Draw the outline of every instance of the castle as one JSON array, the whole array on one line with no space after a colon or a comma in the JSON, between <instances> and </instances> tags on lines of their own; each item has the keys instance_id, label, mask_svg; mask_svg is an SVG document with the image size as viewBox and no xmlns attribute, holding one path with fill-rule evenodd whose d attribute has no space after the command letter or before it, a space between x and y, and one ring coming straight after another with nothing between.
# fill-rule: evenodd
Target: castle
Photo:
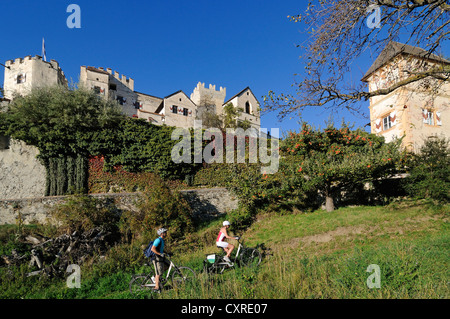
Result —
<instances>
[{"instance_id":1,"label":"castle","mask_svg":"<svg viewBox=\"0 0 450 319\"><path fill-rule=\"evenodd\" d=\"M194 127L194 120L201 120L204 113L209 111L221 117L225 105L231 103L239 112L236 120L238 124L244 122L258 134L260 126L259 102L248 86L226 101L226 87L220 87L218 91L213 84L206 88L204 83L198 83L190 96L180 90L164 97L159 97L135 91L134 86L134 80L108 68L85 66L81 66L80 73L80 85L91 89L100 96L108 99L115 100L120 104L125 115L136 118L143 118L156 125L164 125L186 128ZM58 62L54 60L48 62L43 60L41 56L28 57L5 61L4 90L4 100L9 101L13 99L15 94L27 95L33 88L55 85L67 85L67 80Z\"/></svg>"},{"instance_id":2,"label":"castle","mask_svg":"<svg viewBox=\"0 0 450 319\"><path fill-rule=\"evenodd\" d=\"M402 144L408 150L417 152L428 137L433 136L450 138L450 84L447 80L429 77L399 87L387 94L370 97L370 109L371 132L384 137L387 143L394 139L403 137ZM417 47L391 41L375 60L361 80L368 84L369 93L381 89L391 88L397 83L406 79L414 73L450 65L450 61Z\"/></svg>"}]
</instances>

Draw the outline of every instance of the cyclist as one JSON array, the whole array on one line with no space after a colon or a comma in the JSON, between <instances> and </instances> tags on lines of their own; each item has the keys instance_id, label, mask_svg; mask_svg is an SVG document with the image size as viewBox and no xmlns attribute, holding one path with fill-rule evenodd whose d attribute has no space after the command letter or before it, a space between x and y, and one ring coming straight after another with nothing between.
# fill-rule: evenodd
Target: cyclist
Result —
<instances>
[{"instance_id":1,"label":"cyclist","mask_svg":"<svg viewBox=\"0 0 450 319\"><path fill-rule=\"evenodd\" d=\"M151 250L156 255L155 259L151 259L155 268L156 273L155 278L155 285L154 292L160 293L161 290L159 286L160 278L163 273L169 266L169 262L164 257L164 246L165 244L164 239L167 235L167 229L161 228L157 230L158 237L153 243Z\"/></svg>"},{"instance_id":2,"label":"cyclist","mask_svg":"<svg viewBox=\"0 0 450 319\"><path fill-rule=\"evenodd\" d=\"M226 255L224 258L224 260L229 263L232 261L229 258L235 246L223 240L232 238L234 239L238 239L238 237L232 237L227 234L227 230L230 226L230 222L228 221L223 221L223 226L220 230L220 231L216 240L216 244L218 248L219 247L223 248L226 253Z\"/></svg>"}]
</instances>

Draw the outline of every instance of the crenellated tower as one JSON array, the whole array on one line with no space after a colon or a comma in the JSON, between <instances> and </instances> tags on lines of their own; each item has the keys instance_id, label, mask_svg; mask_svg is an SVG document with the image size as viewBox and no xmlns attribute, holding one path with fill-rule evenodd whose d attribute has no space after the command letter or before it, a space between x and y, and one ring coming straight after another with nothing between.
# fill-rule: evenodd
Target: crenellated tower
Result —
<instances>
[{"instance_id":1,"label":"crenellated tower","mask_svg":"<svg viewBox=\"0 0 450 319\"><path fill-rule=\"evenodd\" d=\"M67 80L57 61L53 60L49 62L43 61L41 56L36 55L35 57L27 56L24 58L18 58L14 60L9 60L5 62L4 85L4 92L5 98L12 100L16 94L25 95L31 92L32 89L39 87L57 85L67 85Z\"/></svg>"},{"instance_id":2,"label":"crenellated tower","mask_svg":"<svg viewBox=\"0 0 450 319\"><path fill-rule=\"evenodd\" d=\"M217 114L221 114L222 110L222 106L224 102L226 94L226 87L221 87L217 91L215 85L210 84L208 89L205 87L205 83L198 82L198 83L193 92L190 96L190 98L196 105L209 107L214 106Z\"/></svg>"}]
</instances>

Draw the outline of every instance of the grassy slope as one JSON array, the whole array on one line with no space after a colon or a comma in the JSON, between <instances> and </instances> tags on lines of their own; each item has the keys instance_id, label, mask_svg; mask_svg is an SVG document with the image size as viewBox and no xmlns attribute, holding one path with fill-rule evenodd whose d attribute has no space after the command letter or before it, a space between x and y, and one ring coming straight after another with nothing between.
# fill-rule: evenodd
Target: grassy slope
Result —
<instances>
[{"instance_id":1,"label":"grassy slope","mask_svg":"<svg viewBox=\"0 0 450 319\"><path fill-rule=\"evenodd\" d=\"M250 242L263 242L274 250L274 257L258 275L274 283L261 288L261 297L275 298L279 296L283 298L448 298L449 260L449 207L441 209L427 209L423 206L405 207L397 204L389 207L361 207L340 209L332 213L321 211L305 215L291 215L268 218L263 218L246 234ZM370 274L366 271L369 264L378 264L381 269L381 289L367 289L366 281Z\"/></svg>"},{"instance_id":2,"label":"grassy slope","mask_svg":"<svg viewBox=\"0 0 450 319\"><path fill-rule=\"evenodd\" d=\"M404 203L387 207L365 207L343 208L330 213L320 210L309 214L271 215L260 215L254 224L243 236L247 245L252 246L261 243L270 248L273 255L266 257L258 270L244 269L231 270L222 275L211 278L200 276L200 281L192 291L167 290L157 298L347 298L449 298L449 251L450 245L449 218L450 206L438 209L422 205L401 207ZM114 272L108 275L96 276L89 275L82 277L82 289L69 289L61 282L48 288L28 292L23 288L21 296L40 298L131 298L127 290L131 272ZM175 262L200 270L206 253L215 252L212 238L210 246L185 255L177 255ZM378 264L381 270L381 289L369 289L365 282L371 274L365 271L370 264ZM218 224L217 220L199 231L199 235L205 238L214 237ZM134 272L145 271L144 267Z\"/></svg>"}]
</instances>

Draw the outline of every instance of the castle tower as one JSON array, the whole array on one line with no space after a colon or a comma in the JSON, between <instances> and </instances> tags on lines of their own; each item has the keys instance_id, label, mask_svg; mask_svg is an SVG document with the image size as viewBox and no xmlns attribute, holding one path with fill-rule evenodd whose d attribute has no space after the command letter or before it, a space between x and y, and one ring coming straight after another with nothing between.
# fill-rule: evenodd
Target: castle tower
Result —
<instances>
[{"instance_id":1,"label":"castle tower","mask_svg":"<svg viewBox=\"0 0 450 319\"><path fill-rule=\"evenodd\" d=\"M450 98L448 94L450 90L450 84L444 81L431 78L425 78L418 81L401 86L385 95L371 96L369 107L372 133L384 137L386 142L390 142L397 138L403 137L402 145L409 150L415 152L419 150L429 136L450 137ZM362 81L367 83L370 92L382 89L387 89L409 77L410 71L423 72L436 68L450 65L450 61L418 47L391 41L383 50L363 77Z\"/></svg>"},{"instance_id":2,"label":"castle tower","mask_svg":"<svg viewBox=\"0 0 450 319\"><path fill-rule=\"evenodd\" d=\"M34 56L36 57L27 56L24 58L18 58L14 60L9 60L5 62L4 91L5 98L12 100L16 94L25 95L31 92L32 89L39 87L57 85L67 85L67 81L64 74L57 61L53 60L49 62L43 61L41 56Z\"/></svg>"},{"instance_id":3,"label":"castle tower","mask_svg":"<svg viewBox=\"0 0 450 319\"><path fill-rule=\"evenodd\" d=\"M106 68L106 71L103 67L81 66L80 71L80 85L86 87L84 88L92 89L100 96L107 99L117 100L122 107L122 112L128 116L137 116L137 109L139 108L138 97L137 93L134 90L134 80L131 78L124 75L120 76L118 72L114 71L110 68Z\"/></svg>"},{"instance_id":4,"label":"castle tower","mask_svg":"<svg viewBox=\"0 0 450 319\"><path fill-rule=\"evenodd\" d=\"M204 83L198 82L198 83L190 97L191 100L198 106L207 106L209 107L213 105L215 106L215 109L218 115L222 113L222 106L225 100L226 92L226 88L222 87L218 90L216 90L215 85L210 84L208 89L206 88Z\"/></svg>"}]
</instances>

